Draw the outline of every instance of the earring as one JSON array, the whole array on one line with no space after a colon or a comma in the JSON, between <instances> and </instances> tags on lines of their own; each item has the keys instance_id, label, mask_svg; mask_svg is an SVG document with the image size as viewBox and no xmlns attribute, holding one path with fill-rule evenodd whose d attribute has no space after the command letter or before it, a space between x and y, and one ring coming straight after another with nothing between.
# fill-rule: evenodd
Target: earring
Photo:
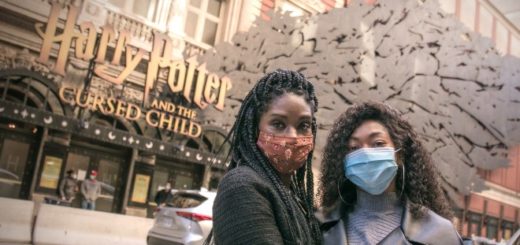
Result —
<instances>
[{"instance_id":1,"label":"earring","mask_svg":"<svg viewBox=\"0 0 520 245\"><path fill-rule=\"evenodd\" d=\"M402 167L402 178L401 191L399 196L399 200L401 198L404 192L405 180L405 165L403 162Z\"/></svg>"}]
</instances>

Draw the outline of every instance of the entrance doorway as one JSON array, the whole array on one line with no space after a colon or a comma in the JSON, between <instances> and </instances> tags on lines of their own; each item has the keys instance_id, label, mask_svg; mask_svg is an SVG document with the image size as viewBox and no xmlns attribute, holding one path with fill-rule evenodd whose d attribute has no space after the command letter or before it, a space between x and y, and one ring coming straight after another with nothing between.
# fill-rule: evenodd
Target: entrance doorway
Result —
<instances>
[{"instance_id":1,"label":"entrance doorway","mask_svg":"<svg viewBox=\"0 0 520 245\"><path fill-rule=\"evenodd\" d=\"M101 188L101 193L96 202L96 210L101 211L119 213L121 212L126 180L126 174L131 155L128 149L99 142L95 144L87 139L73 137L70 147L45 144L38 184L35 190L41 194L54 195L58 195L58 183L66 178L66 171L73 170L77 177L78 181L78 191L76 197L71 204L72 207L81 207L82 196L80 191L82 181L90 177L89 173L95 169L98 173L96 180L100 182Z\"/></svg>"},{"instance_id":2,"label":"entrance doorway","mask_svg":"<svg viewBox=\"0 0 520 245\"><path fill-rule=\"evenodd\" d=\"M82 181L89 177L89 173L93 170L98 171L97 180L101 185L101 194L96 203L96 210L110 212L120 212L126 180L127 165L130 155L125 150L109 149L98 149L99 146L89 147L77 145L72 145L68 153L66 160L65 172L70 169L74 170L78 178L80 185ZM76 203L73 203L73 206L80 207L81 195L79 195Z\"/></svg>"},{"instance_id":3,"label":"entrance doorway","mask_svg":"<svg viewBox=\"0 0 520 245\"><path fill-rule=\"evenodd\" d=\"M35 159L37 154L35 154L37 148L39 136L39 129L31 125L15 122L8 122L3 118L0 123L0 197L16 198L27 199L29 195L33 172Z\"/></svg>"}]
</instances>

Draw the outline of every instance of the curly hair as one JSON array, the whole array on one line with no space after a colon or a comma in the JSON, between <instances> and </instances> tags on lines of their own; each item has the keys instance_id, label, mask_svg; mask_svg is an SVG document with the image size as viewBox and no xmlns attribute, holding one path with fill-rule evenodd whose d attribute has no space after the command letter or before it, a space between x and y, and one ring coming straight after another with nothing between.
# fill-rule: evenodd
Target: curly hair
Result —
<instances>
[{"instance_id":1,"label":"curly hair","mask_svg":"<svg viewBox=\"0 0 520 245\"><path fill-rule=\"evenodd\" d=\"M418 138L417 134L409 123L401 117L398 111L385 104L373 102L367 102L350 107L336 120L330 133L324 150L321 171L322 175L318 192L321 200L321 204L324 209L332 208L341 197L343 201L347 212L351 212L357 199L356 186L345 177L343 160L348 151L347 147L348 141L355 130L364 122L368 120L376 121L385 126L396 148L402 149L397 155L400 160L399 169L404 163L405 169L404 193L400 196L403 203L406 199L410 205L413 218L425 215L425 207L446 218L451 219L452 213L448 206L447 201L438 181L438 173L434 166L430 155ZM396 190L402 190L402 171L398 171L396 178Z\"/></svg>"},{"instance_id":2,"label":"curly hair","mask_svg":"<svg viewBox=\"0 0 520 245\"><path fill-rule=\"evenodd\" d=\"M262 77L245 98L240 109L234 125L228 137L232 135L232 142L230 151L231 157L231 162L228 171L240 165L245 165L250 167L261 176L273 183L276 190L286 205L286 217L298 217L294 214L294 210L299 208L292 200L276 171L271 165L268 160L259 149L256 144L258 137L258 128L261 117L275 99L286 93L293 93L300 96L303 96L310 106L313 113L311 127L314 137L316 136L317 128L315 116L318 104L313 85L300 73L293 71L279 69ZM308 224L310 221L311 235L317 245L321 240L321 236L318 223L314 216L314 186L312 168L311 164L313 152L309 152L305 166L297 170L295 175L291 180L291 185L295 190L296 194L300 200L304 200L304 206L308 210L306 220L298 220L298 224ZM292 219L288 220L290 225L289 229L293 230L292 234L296 236L298 228L296 223Z\"/></svg>"}]
</instances>

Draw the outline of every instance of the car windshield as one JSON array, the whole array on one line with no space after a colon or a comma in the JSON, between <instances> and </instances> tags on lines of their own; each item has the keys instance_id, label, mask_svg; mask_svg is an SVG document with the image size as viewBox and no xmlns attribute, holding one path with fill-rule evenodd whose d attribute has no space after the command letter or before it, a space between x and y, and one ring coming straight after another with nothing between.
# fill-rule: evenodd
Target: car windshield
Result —
<instances>
[{"instance_id":1,"label":"car windshield","mask_svg":"<svg viewBox=\"0 0 520 245\"><path fill-rule=\"evenodd\" d=\"M168 201L167 205L170 207L179 208L191 208L199 206L200 204L206 200L208 199L203 196L195 193L178 192L174 194L173 194L172 198Z\"/></svg>"}]
</instances>

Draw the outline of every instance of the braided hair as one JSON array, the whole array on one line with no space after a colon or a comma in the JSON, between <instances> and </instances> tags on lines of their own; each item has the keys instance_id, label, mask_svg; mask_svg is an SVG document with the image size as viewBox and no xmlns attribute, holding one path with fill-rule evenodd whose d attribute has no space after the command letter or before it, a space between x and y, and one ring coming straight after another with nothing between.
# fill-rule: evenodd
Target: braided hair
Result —
<instances>
[{"instance_id":1,"label":"braided hair","mask_svg":"<svg viewBox=\"0 0 520 245\"><path fill-rule=\"evenodd\" d=\"M311 126L315 141L317 126L314 114L317 110L318 103L313 86L303 75L297 72L279 69L262 77L245 98L240 109L235 123L230 133L232 136L232 145L230 151L232 158L228 171L240 165L248 166L261 176L273 183L275 189L278 193L286 206L282 211L287 218L291 232L294 236L298 234L299 228L298 224L306 224L310 222L311 235L316 244L321 242L321 235L318 223L313 214L314 197L313 192L314 186L312 168L311 170L312 150L308 155L305 166L297 170L296 174L291 179L291 185L297 197L302 200L307 211L307 220L297 220L299 216L293 214L297 208L291 200L290 192L288 193L276 171L256 145L258 137L258 128L261 116L275 99L286 93L292 93L303 97L311 107L313 113Z\"/></svg>"}]
</instances>

